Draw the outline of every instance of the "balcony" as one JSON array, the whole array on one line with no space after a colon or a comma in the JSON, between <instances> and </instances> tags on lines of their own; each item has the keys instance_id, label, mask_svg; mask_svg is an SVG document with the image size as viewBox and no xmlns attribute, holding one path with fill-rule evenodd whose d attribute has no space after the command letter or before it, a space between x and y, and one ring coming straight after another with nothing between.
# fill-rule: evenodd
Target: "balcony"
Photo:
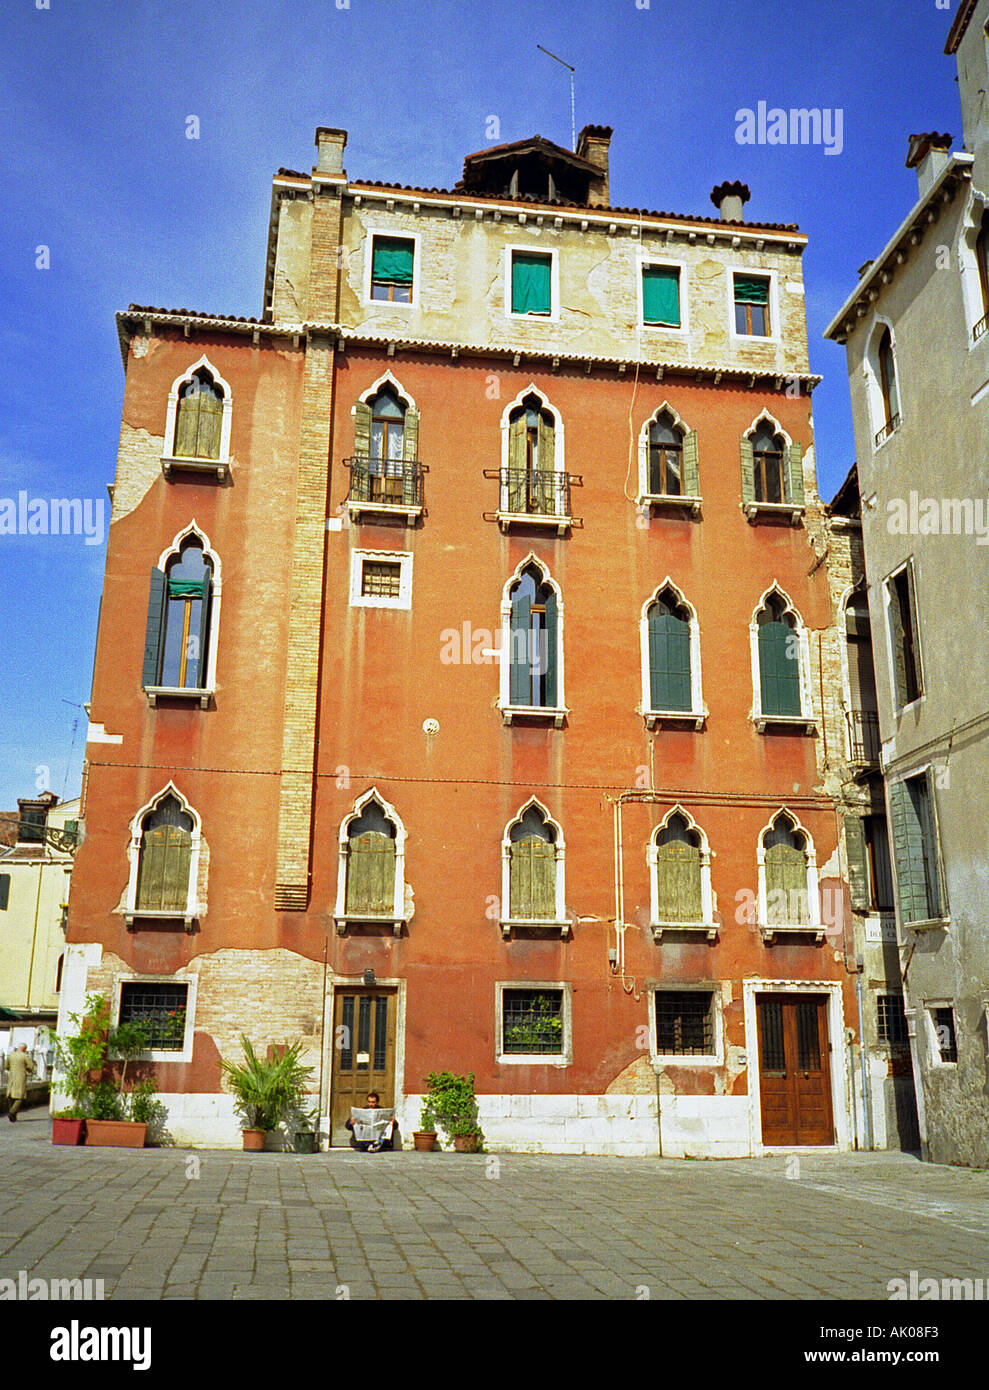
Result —
<instances>
[{"instance_id":1,"label":"balcony","mask_svg":"<svg viewBox=\"0 0 989 1390\"><path fill-rule=\"evenodd\" d=\"M875 448L878 448L885 443L898 428L901 422L901 418L898 413L893 415L875 435Z\"/></svg>"},{"instance_id":2,"label":"balcony","mask_svg":"<svg viewBox=\"0 0 989 1390\"><path fill-rule=\"evenodd\" d=\"M846 711L846 718L848 727L849 761L861 771L866 772L878 769L880 765L880 740L878 715L875 711L857 710Z\"/></svg>"},{"instance_id":3,"label":"balcony","mask_svg":"<svg viewBox=\"0 0 989 1390\"><path fill-rule=\"evenodd\" d=\"M981 339L989 329L989 314L986 314L976 323L972 330L973 344Z\"/></svg>"},{"instance_id":4,"label":"balcony","mask_svg":"<svg viewBox=\"0 0 989 1390\"><path fill-rule=\"evenodd\" d=\"M582 478L564 472L523 469L502 468L485 470L484 477L499 480L499 504L497 512L484 512L485 520L496 520L504 533L515 527L541 527L554 529L562 537L572 526L581 524L572 516L571 487L582 485Z\"/></svg>"},{"instance_id":5,"label":"balcony","mask_svg":"<svg viewBox=\"0 0 989 1390\"><path fill-rule=\"evenodd\" d=\"M364 516L375 520L390 517L402 518L410 526L423 513L423 477L427 469L419 461L382 459L364 456L342 460L351 473L347 504L351 520L360 521Z\"/></svg>"}]
</instances>

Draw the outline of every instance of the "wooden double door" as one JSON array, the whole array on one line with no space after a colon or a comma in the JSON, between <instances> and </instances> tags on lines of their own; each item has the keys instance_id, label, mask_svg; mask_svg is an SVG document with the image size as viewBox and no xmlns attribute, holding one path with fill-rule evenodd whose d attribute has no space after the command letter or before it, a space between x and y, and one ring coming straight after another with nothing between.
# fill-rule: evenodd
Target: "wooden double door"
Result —
<instances>
[{"instance_id":1,"label":"wooden double door","mask_svg":"<svg viewBox=\"0 0 989 1390\"><path fill-rule=\"evenodd\" d=\"M351 1137L345 1126L352 1107L363 1108L369 1091L378 1091L381 1107L392 1107L395 1102L395 1039L397 1019L397 994L395 990L358 987L345 987L335 990L332 1070L331 1081L331 1145L347 1145Z\"/></svg>"},{"instance_id":2,"label":"wooden double door","mask_svg":"<svg viewBox=\"0 0 989 1390\"><path fill-rule=\"evenodd\" d=\"M757 1009L762 1140L765 1145L831 1145L834 1140L831 1076L827 1016L828 996L773 993L757 995Z\"/></svg>"}]
</instances>

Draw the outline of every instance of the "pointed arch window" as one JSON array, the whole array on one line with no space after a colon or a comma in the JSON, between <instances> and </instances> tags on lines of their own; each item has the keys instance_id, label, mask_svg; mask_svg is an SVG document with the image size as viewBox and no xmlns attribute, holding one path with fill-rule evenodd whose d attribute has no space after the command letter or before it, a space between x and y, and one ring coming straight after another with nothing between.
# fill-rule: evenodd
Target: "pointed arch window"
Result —
<instances>
[{"instance_id":1,"label":"pointed arch window","mask_svg":"<svg viewBox=\"0 0 989 1390\"><path fill-rule=\"evenodd\" d=\"M664 404L645 423L639 436L639 504L655 508L664 507L674 513L686 507L696 516L700 510L700 498L697 431L688 429L672 408Z\"/></svg>"},{"instance_id":2,"label":"pointed arch window","mask_svg":"<svg viewBox=\"0 0 989 1390\"><path fill-rule=\"evenodd\" d=\"M759 633L759 658L761 705L762 713L768 715L799 716L801 712L799 650L796 639L793 620L787 613L782 598L773 594L758 615Z\"/></svg>"},{"instance_id":3,"label":"pointed arch window","mask_svg":"<svg viewBox=\"0 0 989 1390\"><path fill-rule=\"evenodd\" d=\"M688 712L693 708L691 670L691 635L690 612L671 588L667 586L648 609L650 704L651 711Z\"/></svg>"},{"instance_id":4,"label":"pointed arch window","mask_svg":"<svg viewBox=\"0 0 989 1390\"><path fill-rule=\"evenodd\" d=\"M651 874L652 926L654 940L660 941L665 931L703 931L711 941L718 933L713 918L713 900L710 876L710 857L705 836L680 807L672 811L653 834L648 853Z\"/></svg>"},{"instance_id":5,"label":"pointed arch window","mask_svg":"<svg viewBox=\"0 0 989 1390\"><path fill-rule=\"evenodd\" d=\"M355 430L354 457L347 461L351 471L351 482L348 500L352 514L361 512L364 503L371 510L399 510L405 512L410 520L421 512L423 467L417 458L419 415L390 382L365 400L359 401L354 408Z\"/></svg>"},{"instance_id":6,"label":"pointed arch window","mask_svg":"<svg viewBox=\"0 0 989 1390\"><path fill-rule=\"evenodd\" d=\"M510 592L509 701L512 707L554 710L558 708L559 688L558 656L559 648L559 611L556 590L544 579L540 568L532 563L526 567Z\"/></svg>"},{"instance_id":7,"label":"pointed arch window","mask_svg":"<svg viewBox=\"0 0 989 1390\"><path fill-rule=\"evenodd\" d=\"M880 338L878 350L881 389L884 413L884 427L878 434L887 436L897 428L900 418L899 394L891 330L886 326ZM882 441L877 436L877 443Z\"/></svg>"},{"instance_id":8,"label":"pointed arch window","mask_svg":"<svg viewBox=\"0 0 989 1390\"><path fill-rule=\"evenodd\" d=\"M668 411L664 411L649 427L649 493L655 495L678 496L684 493L683 431L677 427Z\"/></svg>"},{"instance_id":9,"label":"pointed arch window","mask_svg":"<svg viewBox=\"0 0 989 1390\"><path fill-rule=\"evenodd\" d=\"M511 517L550 518L570 522L570 477L557 469L557 442L555 417L536 394L531 394L510 414L508 428L508 467L502 471L500 512L505 519Z\"/></svg>"},{"instance_id":10,"label":"pointed arch window","mask_svg":"<svg viewBox=\"0 0 989 1390\"><path fill-rule=\"evenodd\" d=\"M742 494L743 508L750 521L756 519L761 509L771 510L777 508L790 511L792 521L797 522L805 504L801 445L787 440L771 420L763 418L741 439Z\"/></svg>"},{"instance_id":11,"label":"pointed arch window","mask_svg":"<svg viewBox=\"0 0 989 1390\"><path fill-rule=\"evenodd\" d=\"M174 795L168 795L142 819L135 909L139 913L150 911L184 913L188 899L194 822Z\"/></svg>"},{"instance_id":12,"label":"pointed arch window","mask_svg":"<svg viewBox=\"0 0 989 1390\"><path fill-rule=\"evenodd\" d=\"M982 212L976 243L976 256L982 304L982 314L981 327L977 324L973 334L977 339L984 332L989 314L989 208Z\"/></svg>"},{"instance_id":13,"label":"pointed arch window","mask_svg":"<svg viewBox=\"0 0 989 1390\"><path fill-rule=\"evenodd\" d=\"M759 856L759 922L763 934L768 940L780 932L813 932L819 941L825 932L821 919L816 860L810 837L791 814L785 810L778 813L760 837Z\"/></svg>"},{"instance_id":14,"label":"pointed arch window","mask_svg":"<svg viewBox=\"0 0 989 1390\"><path fill-rule=\"evenodd\" d=\"M213 598L213 563L198 535L191 535L182 542L179 551L168 559L163 568L153 567L151 575L142 682L144 689L156 693L205 693L209 688L211 646L210 633Z\"/></svg>"},{"instance_id":15,"label":"pointed arch window","mask_svg":"<svg viewBox=\"0 0 989 1390\"><path fill-rule=\"evenodd\" d=\"M219 459L221 455L224 392L207 368L199 368L179 389L175 425L173 455L177 458Z\"/></svg>"},{"instance_id":16,"label":"pointed arch window","mask_svg":"<svg viewBox=\"0 0 989 1390\"><path fill-rule=\"evenodd\" d=\"M396 856L396 828L377 801L371 800L364 808L360 816L351 822L348 831L348 845L345 908L348 916L360 917L393 916L394 908Z\"/></svg>"},{"instance_id":17,"label":"pointed arch window","mask_svg":"<svg viewBox=\"0 0 989 1390\"><path fill-rule=\"evenodd\" d=\"M541 806L533 801L509 827L503 845L503 901L507 903L507 914L503 914L502 929L506 938L513 927L551 927L566 934L568 927L564 907L563 876L563 841L561 831Z\"/></svg>"}]
</instances>

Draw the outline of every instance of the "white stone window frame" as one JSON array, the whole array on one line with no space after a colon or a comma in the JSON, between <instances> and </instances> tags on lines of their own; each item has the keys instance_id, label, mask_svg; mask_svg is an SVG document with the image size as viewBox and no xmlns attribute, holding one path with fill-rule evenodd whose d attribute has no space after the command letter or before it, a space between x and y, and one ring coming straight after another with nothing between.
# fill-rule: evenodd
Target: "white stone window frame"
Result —
<instances>
[{"instance_id":1,"label":"white stone window frame","mask_svg":"<svg viewBox=\"0 0 989 1390\"><path fill-rule=\"evenodd\" d=\"M711 1068L725 1065L724 1043L723 997L720 985L715 982L679 982L665 981L661 983L649 982L647 986L648 1021L650 1045L650 1060L652 1064L662 1066ZM713 1026L714 1050L710 1054L692 1055L677 1053L662 1053L658 1051L656 995L660 993L688 993L706 994L710 996Z\"/></svg>"},{"instance_id":2,"label":"white stone window frame","mask_svg":"<svg viewBox=\"0 0 989 1390\"><path fill-rule=\"evenodd\" d=\"M636 504L639 508L650 506L663 506L669 509L688 507L695 516L700 512L701 497L687 494L676 495L654 494L649 491L649 480L650 428L665 411L672 418L675 428L681 433L683 440L693 429L665 399L645 420L638 434L638 488Z\"/></svg>"},{"instance_id":3,"label":"white stone window frame","mask_svg":"<svg viewBox=\"0 0 989 1390\"><path fill-rule=\"evenodd\" d=\"M391 925L395 936L400 934L402 925L411 919L411 913L406 906L405 857L406 829L395 807L373 786L355 801L353 810L347 813L341 822L338 845L338 876L336 902L334 915L339 935L349 922L359 923L378 922ZM349 827L354 820L358 819L371 800L377 801L385 816L395 827L395 879L392 912L376 917L365 914L349 914L346 910L346 889L349 852Z\"/></svg>"},{"instance_id":4,"label":"white stone window frame","mask_svg":"<svg viewBox=\"0 0 989 1390\"><path fill-rule=\"evenodd\" d=\"M536 323L559 323L561 315L560 304L559 271L559 248L536 245L529 243L512 243L506 244L504 251L504 310L506 319L515 322ZM550 258L551 292L551 313L546 315L516 313L512 311L512 273L513 257L516 252L537 255L544 258Z\"/></svg>"},{"instance_id":5,"label":"white stone window frame","mask_svg":"<svg viewBox=\"0 0 989 1390\"><path fill-rule=\"evenodd\" d=\"M165 574L169 560L180 555L183 542L194 536L201 543L203 554L211 562L210 608L208 630L208 645L205 684L201 687L172 687L157 685L143 687L150 706L155 706L158 697L199 700L201 706L206 709L210 697L216 694L216 672L218 649L218 638L222 593L222 567L219 555L214 551L207 536L194 519L188 525L177 533L171 545L161 552L156 567Z\"/></svg>"},{"instance_id":6,"label":"white stone window frame","mask_svg":"<svg viewBox=\"0 0 989 1390\"><path fill-rule=\"evenodd\" d=\"M816 731L817 721L814 713L809 636L800 614L781 585L775 580L761 595L750 621L750 652L753 688L753 706L749 716L759 733L764 733L767 726L792 727L810 734ZM798 638L799 660L799 686L801 713L795 717L763 713L762 706L761 675L759 656L759 630L758 615L765 609L768 599L775 594L784 604L784 616L790 615Z\"/></svg>"},{"instance_id":7,"label":"white stone window frame","mask_svg":"<svg viewBox=\"0 0 989 1390\"><path fill-rule=\"evenodd\" d=\"M501 637L499 671L499 697L497 706L505 724L511 724L514 718L521 715L527 718L547 720L559 729L570 712L565 703L564 676L564 602L560 586L551 576L547 566L531 550L517 567L504 586L501 604ZM511 590L521 580L524 569L535 564L542 576L541 581L553 589L557 597L557 706L512 706L510 699L511 633Z\"/></svg>"},{"instance_id":8,"label":"white stone window frame","mask_svg":"<svg viewBox=\"0 0 989 1390\"><path fill-rule=\"evenodd\" d=\"M194 1043L196 999L199 975L189 970L179 970L169 975L158 975L146 973L129 973L118 975L115 981L112 1018L119 1023L122 1001L122 989L125 984L187 985L187 992L185 1029L182 1050L151 1049L144 1059L156 1063L164 1062L191 1063Z\"/></svg>"},{"instance_id":9,"label":"white stone window frame","mask_svg":"<svg viewBox=\"0 0 989 1390\"><path fill-rule=\"evenodd\" d=\"M868 607L868 584L863 575L856 583L846 585L837 599L835 618L835 629L839 636L839 660L841 680L841 706L844 719L844 740L846 761L852 763L852 743L849 717L853 710L850 671L848 656L847 613L853 598L860 595L866 597L871 629L871 611ZM875 643L870 641L874 668L875 664Z\"/></svg>"},{"instance_id":10,"label":"white stone window frame","mask_svg":"<svg viewBox=\"0 0 989 1390\"><path fill-rule=\"evenodd\" d=\"M905 418L902 382L898 360L895 328L891 320L880 314L875 314L865 344L862 365L862 369L869 422L869 443L873 456L885 447L893 437L901 431ZM880 444L875 443L877 436L886 425L885 406L882 388L882 380L878 349L886 328L890 333L891 348L893 359L899 421L895 429L891 430Z\"/></svg>"},{"instance_id":11,"label":"white stone window frame","mask_svg":"<svg viewBox=\"0 0 989 1390\"><path fill-rule=\"evenodd\" d=\"M715 940L719 928L714 918L714 903L711 876L711 852L707 835L685 807L678 803L671 808L652 832L647 848L647 861L650 883L650 922L654 940L660 941L664 932L704 932L709 940ZM676 814L684 819L689 830L699 837L702 919L695 923L661 921L659 917L659 850L658 837Z\"/></svg>"},{"instance_id":12,"label":"white stone window frame","mask_svg":"<svg viewBox=\"0 0 989 1390\"><path fill-rule=\"evenodd\" d=\"M166 786L155 794L137 813L130 823L128 850L129 869L124 911L125 921L130 928L136 918L163 921L182 919L186 932L191 932L195 922L205 914L205 904L199 901L199 875L202 834L202 824L200 815L171 779ZM189 878L187 888L186 904L183 910L150 910L137 908L137 892L143 821L168 795L174 796L183 812L192 819Z\"/></svg>"},{"instance_id":13,"label":"white stone window frame","mask_svg":"<svg viewBox=\"0 0 989 1390\"><path fill-rule=\"evenodd\" d=\"M387 370L360 395L351 410L351 418L355 419L357 403L369 406L372 400L384 389L391 388L403 406L404 410L419 416L418 406L413 396L394 375L391 370ZM349 496L349 479L347 506L351 520L359 520L363 514L372 517L376 514L392 515L403 513L410 524L423 513L423 506L405 506L400 502L375 503L356 501ZM385 301L372 301L377 305ZM423 472L429 471L423 467Z\"/></svg>"},{"instance_id":14,"label":"white stone window frame","mask_svg":"<svg viewBox=\"0 0 989 1390\"><path fill-rule=\"evenodd\" d=\"M506 470L509 466L509 448L511 417L521 408L528 397L534 396L540 401L540 409L553 417L554 427L554 451L553 472L566 472L565 451L565 434L563 417L544 392L534 382L530 382L529 386L521 390L503 411L500 424L501 434L501 467Z\"/></svg>"},{"instance_id":15,"label":"white stone window frame","mask_svg":"<svg viewBox=\"0 0 989 1390\"><path fill-rule=\"evenodd\" d=\"M233 402L231 387L204 353L197 361L173 381L167 400L164 441L165 445L160 461L163 473L168 478L173 468L204 472L215 472L222 481L231 464L230 451ZM223 392L219 457L215 459L177 457L174 453L178 403L180 389L201 369L208 371L216 384Z\"/></svg>"},{"instance_id":16,"label":"white stone window frame","mask_svg":"<svg viewBox=\"0 0 989 1390\"><path fill-rule=\"evenodd\" d=\"M794 811L782 804L770 817L757 836L757 917L758 927L764 941L771 942L778 933L786 937L813 934L816 945L825 939L825 925L822 919L821 899L816 850L812 836ZM766 876L766 851L764 840L780 816L787 816L793 825L794 832L803 836L805 841L806 882L809 922L805 924L800 923L773 925L768 924L768 894Z\"/></svg>"},{"instance_id":17,"label":"white stone window frame","mask_svg":"<svg viewBox=\"0 0 989 1390\"><path fill-rule=\"evenodd\" d=\"M761 343L782 344L780 317L779 292L779 271L773 268L753 267L732 262L726 265L726 291L728 302L729 338L733 350L744 344ZM735 311L734 280L736 275L769 280L768 303L771 331L769 335L738 334L735 327Z\"/></svg>"},{"instance_id":18,"label":"white stone window frame","mask_svg":"<svg viewBox=\"0 0 989 1390\"><path fill-rule=\"evenodd\" d=\"M522 806L505 828L501 845L502 871L501 902L502 913L500 924L502 935L506 939L511 935L512 929L517 927L554 929L563 937L569 933L570 923L566 910L565 873L566 846L562 826L553 818L548 809L534 794ZM511 913L510 882L511 841L510 833L514 826L520 824L527 811L534 806L542 816L544 822L554 830L555 872L555 919L512 918Z\"/></svg>"},{"instance_id":19,"label":"white stone window frame","mask_svg":"<svg viewBox=\"0 0 989 1390\"><path fill-rule=\"evenodd\" d=\"M668 574L644 603L640 613L640 651L642 682L642 711L647 727L653 729L665 723L673 724L691 722L697 732L704 728L709 712L703 699L702 686L700 632L696 610ZM651 668L650 663L648 613L650 608L667 588L672 590L678 601L689 613L691 678L691 709L686 711L655 711L651 705Z\"/></svg>"},{"instance_id":20,"label":"white stone window frame","mask_svg":"<svg viewBox=\"0 0 989 1390\"><path fill-rule=\"evenodd\" d=\"M681 339L686 339L690 333L689 310L689 262L651 253L643 246L638 251L636 276L638 327L643 334L669 335ZM644 316L643 271L651 267L675 269L679 272L679 306L681 323L679 327L646 322Z\"/></svg>"},{"instance_id":21,"label":"white stone window frame","mask_svg":"<svg viewBox=\"0 0 989 1390\"><path fill-rule=\"evenodd\" d=\"M957 1069L959 1064L957 1058L959 1053L958 1020L955 1001L945 998L924 999L923 1010L931 1066L950 1072ZM937 1025L934 1018L934 1010L940 1008L951 1009L954 1022L956 1061L948 1061L942 1058L937 1036Z\"/></svg>"},{"instance_id":22,"label":"white stone window frame","mask_svg":"<svg viewBox=\"0 0 989 1390\"><path fill-rule=\"evenodd\" d=\"M406 551L381 551L369 549L353 549L351 553L351 563L349 605L356 607L410 611L412 594L412 573L413 553ZM374 563L400 563L400 589L398 595L365 595L361 593L363 577L363 566L366 561Z\"/></svg>"},{"instance_id":23,"label":"white stone window frame","mask_svg":"<svg viewBox=\"0 0 989 1390\"><path fill-rule=\"evenodd\" d=\"M957 234L955 247L961 287L968 340L968 348L970 352L989 340L989 330L985 331L977 338L973 338L973 331L986 315L987 311L984 307L980 274L978 268L977 245L983 214L989 210L989 198L980 195L970 189L967 205Z\"/></svg>"},{"instance_id":24,"label":"white stone window frame","mask_svg":"<svg viewBox=\"0 0 989 1390\"><path fill-rule=\"evenodd\" d=\"M408 232L403 228L387 228L380 225L368 225L365 230L362 287L365 307L387 312L396 311L405 312L420 308L421 250L421 232ZM414 243L413 278L410 302L374 299L371 295L373 260L373 245L375 236L393 240L405 240Z\"/></svg>"},{"instance_id":25,"label":"white stone window frame","mask_svg":"<svg viewBox=\"0 0 989 1390\"><path fill-rule=\"evenodd\" d=\"M567 981L556 980L552 981L520 979L495 982L495 1021L496 1033L494 1050L496 1066L547 1066L561 1069L570 1067L573 1061L572 984ZM560 1054L537 1054L507 1053L503 1052L504 1026L503 997L506 990L549 990L562 991L561 1018L563 1022L563 1031Z\"/></svg>"},{"instance_id":26,"label":"white stone window frame","mask_svg":"<svg viewBox=\"0 0 989 1390\"><path fill-rule=\"evenodd\" d=\"M928 931L949 931L952 919L948 896L947 873L944 860L943 843L937 794L937 776L939 769L933 761L929 760L915 765L908 771L898 773L895 777L884 777L885 803L884 811L889 839L891 872L893 880L895 907L893 914L899 930L916 933L918 937ZM930 806L938 871L939 891L943 911L941 916L914 920L903 920L900 905L899 868L893 836L893 823L891 799L892 786L899 785L903 790L903 795L910 796L905 784L919 780L930 788Z\"/></svg>"},{"instance_id":27,"label":"white stone window frame","mask_svg":"<svg viewBox=\"0 0 989 1390\"><path fill-rule=\"evenodd\" d=\"M922 648L917 575L917 568L914 556L910 556L886 575L882 582L884 624L886 635L885 642L891 703L897 719L907 711L919 709L927 699L927 686L924 657ZM913 645L915 654L920 693L914 700L901 705L898 697L894 643L894 608L895 598L893 584L897 577L904 572L908 572L908 587L912 608Z\"/></svg>"},{"instance_id":28,"label":"white stone window frame","mask_svg":"<svg viewBox=\"0 0 989 1390\"><path fill-rule=\"evenodd\" d=\"M744 514L751 521L761 513L768 515L789 515L792 525L798 525L806 510L806 493L804 503L784 502L776 503L758 500L747 502L743 499L741 504ZM765 424L770 427L775 435L783 439L785 452L795 444L793 438L780 422L765 406L756 416L741 437L750 441L760 425Z\"/></svg>"}]
</instances>

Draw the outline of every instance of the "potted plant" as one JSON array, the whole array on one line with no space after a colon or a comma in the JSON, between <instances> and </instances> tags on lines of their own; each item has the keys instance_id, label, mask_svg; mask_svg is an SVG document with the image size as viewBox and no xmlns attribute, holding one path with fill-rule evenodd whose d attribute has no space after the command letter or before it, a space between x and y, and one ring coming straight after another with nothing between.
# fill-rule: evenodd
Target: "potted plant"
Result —
<instances>
[{"instance_id":1,"label":"potted plant","mask_svg":"<svg viewBox=\"0 0 989 1390\"><path fill-rule=\"evenodd\" d=\"M421 1108L419 1130L413 1131L414 1150L428 1152L433 1150L437 1138L436 1119L430 1107L429 1099L427 1096L423 1101Z\"/></svg>"},{"instance_id":2,"label":"potted plant","mask_svg":"<svg viewBox=\"0 0 989 1390\"><path fill-rule=\"evenodd\" d=\"M300 1064L301 1041L267 1058L258 1058L247 1036L240 1035L245 1061L240 1063L221 1060L221 1068L234 1097L235 1108L243 1120L243 1148L248 1151L264 1150L267 1134L274 1130L294 1112L300 1112L306 1093L305 1087L314 1068Z\"/></svg>"},{"instance_id":3,"label":"potted plant","mask_svg":"<svg viewBox=\"0 0 989 1390\"><path fill-rule=\"evenodd\" d=\"M293 1145L296 1153L306 1153L310 1154L319 1152L319 1134L318 1130L319 1112L317 1106L306 1112L298 1112L295 1122L296 1126L293 1133Z\"/></svg>"},{"instance_id":4,"label":"potted plant","mask_svg":"<svg viewBox=\"0 0 989 1390\"><path fill-rule=\"evenodd\" d=\"M53 1142L111 1146L144 1147L148 1120L140 1116L143 1103L133 1113L133 1091L127 1091L128 1065L148 1050L149 1036L144 1024L125 1023L112 1027L110 1001L101 995L89 996L84 1013L69 1015L76 1032L72 1036L56 1038L57 1063L62 1073L58 1088L66 1093L73 1104L53 1117ZM153 1078L137 1083L142 1096L150 1097L157 1088ZM117 1062L122 1064L118 1075Z\"/></svg>"},{"instance_id":5,"label":"potted plant","mask_svg":"<svg viewBox=\"0 0 989 1390\"><path fill-rule=\"evenodd\" d=\"M53 1113L52 1118L52 1143L62 1145L79 1145L82 1141L85 1124L85 1115L75 1107L69 1107Z\"/></svg>"},{"instance_id":6,"label":"potted plant","mask_svg":"<svg viewBox=\"0 0 989 1390\"><path fill-rule=\"evenodd\" d=\"M459 1076L449 1072L429 1073L427 1079L428 1093L426 1099L430 1109L457 1151L475 1152L485 1138L478 1120L478 1110L474 1087L474 1074Z\"/></svg>"}]
</instances>

